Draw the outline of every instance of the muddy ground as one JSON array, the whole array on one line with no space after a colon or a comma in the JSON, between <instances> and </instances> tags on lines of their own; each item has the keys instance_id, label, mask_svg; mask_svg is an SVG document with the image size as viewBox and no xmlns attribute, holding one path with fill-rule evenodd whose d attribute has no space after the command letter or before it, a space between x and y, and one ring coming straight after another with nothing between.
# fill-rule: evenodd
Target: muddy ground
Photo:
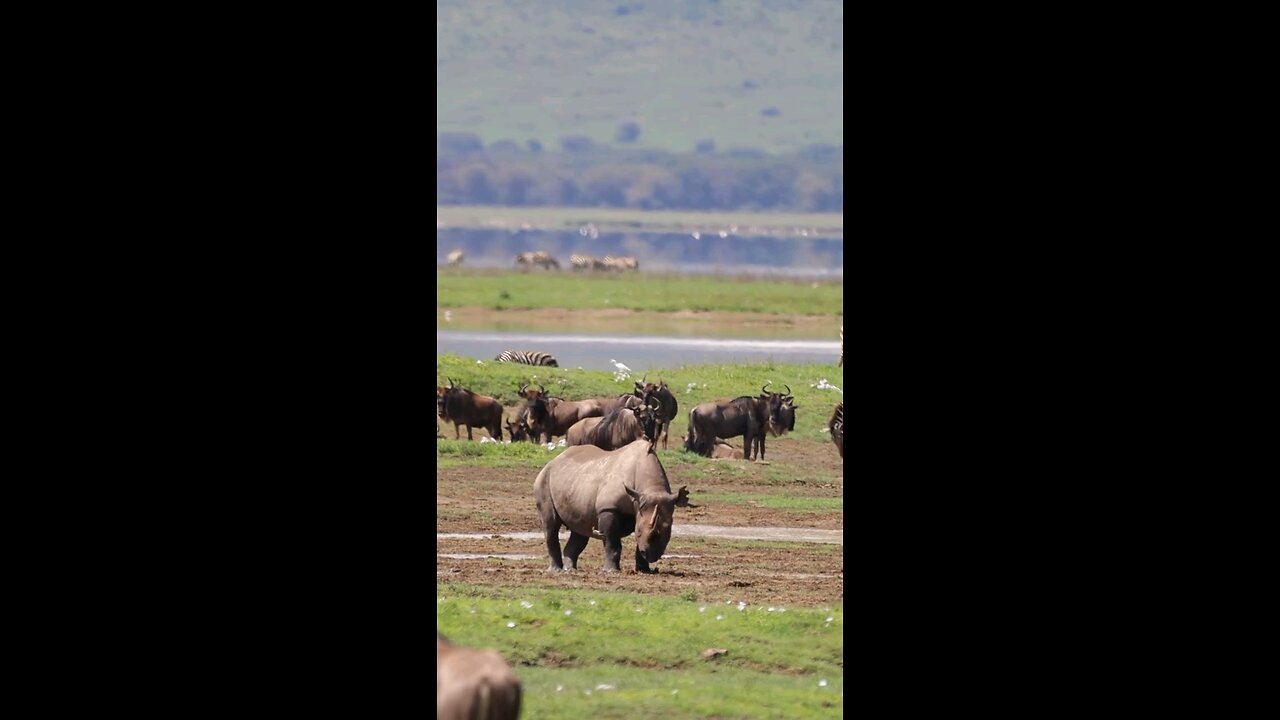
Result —
<instances>
[{"instance_id":1,"label":"muddy ground","mask_svg":"<svg viewBox=\"0 0 1280 720\"><path fill-rule=\"evenodd\" d=\"M673 490L687 484L695 509L677 508L674 535L663 559L654 564L658 574L642 575L634 571L634 537L623 539L622 573L601 574L603 548L600 540L592 540L580 559L577 573L549 573L544 539L504 538L497 534L541 531L532 496L532 485L539 468L446 468L437 470L437 533L484 533L485 537L437 538L437 580L485 585L607 589L666 595L695 595L698 600L791 606L820 606L843 600L844 543L730 539L679 535L680 526L723 526L757 528L811 528L835 530L843 529L843 461L831 443L785 437L769 440L768 462L754 463L743 460L684 462L679 453L662 455ZM828 499L823 509L804 508L806 497ZM498 555L506 557L453 558L448 555Z\"/></svg>"}]
</instances>

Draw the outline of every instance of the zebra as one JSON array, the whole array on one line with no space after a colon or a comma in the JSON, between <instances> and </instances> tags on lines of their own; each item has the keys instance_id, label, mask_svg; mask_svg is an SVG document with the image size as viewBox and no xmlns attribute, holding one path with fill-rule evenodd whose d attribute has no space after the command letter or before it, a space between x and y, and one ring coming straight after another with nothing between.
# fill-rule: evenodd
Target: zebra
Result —
<instances>
[{"instance_id":1,"label":"zebra","mask_svg":"<svg viewBox=\"0 0 1280 720\"><path fill-rule=\"evenodd\" d=\"M627 270L638 270L638 262L636 258L632 256L623 256L617 257L606 255L602 262L606 268L620 272Z\"/></svg>"},{"instance_id":2,"label":"zebra","mask_svg":"<svg viewBox=\"0 0 1280 720\"><path fill-rule=\"evenodd\" d=\"M840 347L840 352L839 359L837 365L842 367L843 359L843 327L841 326L839 331Z\"/></svg>"},{"instance_id":3,"label":"zebra","mask_svg":"<svg viewBox=\"0 0 1280 720\"><path fill-rule=\"evenodd\" d=\"M450 252L447 256L447 262L449 266L458 266L463 262L465 255L462 249L458 248Z\"/></svg>"},{"instance_id":4,"label":"zebra","mask_svg":"<svg viewBox=\"0 0 1280 720\"><path fill-rule=\"evenodd\" d=\"M502 362L513 362L539 366L559 367L557 361L553 356L548 353L540 351L522 351L506 350L501 352L495 357L495 361Z\"/></svg>"},{"instance_id":5,"label":"zebra","mask_svg":"<svg viewBox=\"0 0 1280 720\"><path fill-rule=\"evenodd\" d=\"M602 261L592 256L588 255L572 254L570 257L570 263L571 269L575 271L592 270L603 267Z\"/></svg>"},{"instance_id":6,"label":"zebra","mask_svg":"<svg viewBox=\"0 0 1280 720\"><path fill-rule=\"evenodd\" d=\"M515 256L515 264L522 267L527 268L536 265L548 270L553 268L559 269L559 263L548 253L544 251L539 251L535 252L527 252L521 253Z\"/></svg>"}]
</instances>

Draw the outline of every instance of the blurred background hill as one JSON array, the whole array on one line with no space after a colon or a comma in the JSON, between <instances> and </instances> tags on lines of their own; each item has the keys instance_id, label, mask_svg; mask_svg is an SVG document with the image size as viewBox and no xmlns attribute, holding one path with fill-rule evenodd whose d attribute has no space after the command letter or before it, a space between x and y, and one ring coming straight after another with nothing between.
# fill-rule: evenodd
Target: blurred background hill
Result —
<instances>
[{"instance_id":1,"label":"blurred background hill","mask_svg":"<svg viewBox=\"0 0 1280 720\"><path fill-rule=\"evenodd\" d=\"M646 0L635 2L566 2L438 0L437 5L437 204L635 208L646 210L716 210L836 212L843 211L843 6L840 2L788 0L741 2Z\"/></svg>"}]
</instances>

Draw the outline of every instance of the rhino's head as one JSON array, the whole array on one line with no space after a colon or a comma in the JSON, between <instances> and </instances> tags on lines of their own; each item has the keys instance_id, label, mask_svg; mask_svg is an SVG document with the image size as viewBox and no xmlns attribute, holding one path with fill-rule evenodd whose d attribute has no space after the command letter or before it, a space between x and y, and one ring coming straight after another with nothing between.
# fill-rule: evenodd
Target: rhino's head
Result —
<instances>
[{"instance_id":1,"label":"rhino's head","mask_svg":"<svg viewBox=\"0 0 1280 720\"><path fill-rule=\"evenodd\" d=\"M636 509L636 522L635 533L637 550L647 562L655 562L661 558L671 538L674 510L676 506L694 507L688 503L687 486L682 486L677 493L653 492L638 493L624 486L627 493L632 499Z\"/></svg>"}]
</instances>

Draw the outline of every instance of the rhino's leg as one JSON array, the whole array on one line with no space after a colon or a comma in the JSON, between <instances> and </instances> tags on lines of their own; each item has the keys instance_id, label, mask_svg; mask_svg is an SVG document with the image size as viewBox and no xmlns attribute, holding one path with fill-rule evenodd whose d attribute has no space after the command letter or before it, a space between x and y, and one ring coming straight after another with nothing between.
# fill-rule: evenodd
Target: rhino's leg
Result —
<instances>
[{"instance_id":1,"label":"rhino's leg","mask_svg":"<svg viewBox=\"0 0 1280 720\"><path fill-rule=\"evenodd\" d=\"M590 538L586 535L582 535L575 532L571 531L569 540L566 543L564 549L564 556L567 561L567 570L577 570L577 562L580 555L587 545Z\"/></svg>"},{"instance_id":2,"label":"rhino's leg","mask_svg":"<svg viewBox=\"0 0 1280 720\"><path fill-rule=\"evenodd\" d=\"M560 520L554 513L543 517L544 529L547 549L550 561L549 571L560 571L564 570L558 535L561 524Z\"/></svg>"},{"instance_id":3,"label":"rhino's leg","mask_svg":"<svg viewBox=\"0 0 1280 720\"><path fill-rule=\"evenodd\" d=\"M621 543L620 522L619 514L615 511L604 511L599 514L597 524L604 546L604 560L601 572L620 572Z\"/></svg>"}]
</instances>

